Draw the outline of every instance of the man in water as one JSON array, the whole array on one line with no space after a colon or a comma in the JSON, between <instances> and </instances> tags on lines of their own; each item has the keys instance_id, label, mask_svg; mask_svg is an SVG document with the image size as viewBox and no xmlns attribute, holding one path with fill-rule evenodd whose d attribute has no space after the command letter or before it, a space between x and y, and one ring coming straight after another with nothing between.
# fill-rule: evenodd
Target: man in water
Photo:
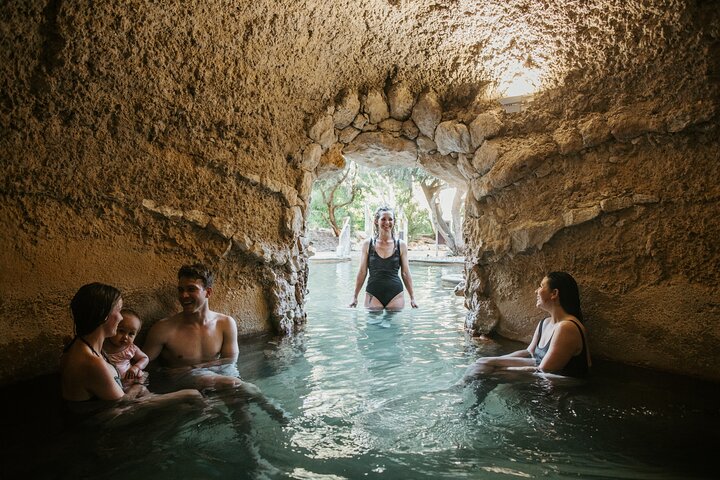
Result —
<instances>
[{"instance_id":1,"label":"man in water","mask_svg":"<svg viewBox=\"0 0 720 480\"><path fill-rule=\"evenodd\" d=\"M239 353L237 338L237 325L234 317L209 310L209 298L213 292L214 274L205 265L198 263L191 265L183 265L178 272L178 299L182 308L181 312L156 322L150 329L143 349L151 362L159 358L160 363L168 368L168 372L177 387L219 390L236 390L252 398L262 407L274 416L282 417L283 413L269 403L255 385L240 380L236 365Z\"/></svg>"},{"instance_id":2,"label":"man in water","mask_svg":"<svg viewBox=\"0 0 720 480\"><path fill-rule=\"evenodd\" d=\"M183 265L178 272L178 298L183 311L154 323L143 347L151 362L159 357L161 364L172 369L180 367L208 367L207 363L234 365L238 358L237 329L236 321L230 316L209 310L209 298L213 292L214 274L203 264ZM200 388L231 386L239 386L239 377L219 375L216 369L206 371L207 375L197 375L193 386Z\"/></svg>"}]
</instances>

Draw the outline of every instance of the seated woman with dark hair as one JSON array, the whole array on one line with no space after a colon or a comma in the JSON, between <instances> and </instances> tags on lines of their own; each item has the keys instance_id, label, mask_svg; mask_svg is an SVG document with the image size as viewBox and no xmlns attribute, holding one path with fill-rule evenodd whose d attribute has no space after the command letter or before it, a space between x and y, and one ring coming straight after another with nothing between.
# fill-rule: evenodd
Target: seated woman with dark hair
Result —
<instances>
[{"instance_id":1,"label":"seated woman with dark hair","mask_svg":"<svg viewBox=\"0 0 720 480\"><path fill-rule=\"evenodd\" d=\"M498 357L485 357L479 359L467 369L463 381L468 382L482 375L500 371L522 371L551 373L564 376L581 377L587 374L591 365L590 351L587 342L587 333L584 326L577 283L570 274L563 272L550 272L542 281L536 292L536 306L549 313L550 317L543 319L538 325L528 348Z\"/></svg>"},{"instance_id":2,"label":"seated woman with dark hair","mask_svg":"<svg viewBox=\"0 0 720 480\"><path fill-rule=\"evenodd\" d=\"M122 299L119 290L111 286L98 283L91 283L80 288L72 299L71 306L76 335L64 351L60 364L62 395L71 410L77 413L92 413L111 405L100 401L113 402L113 406L132 404L143 405L142 409L132 410L148 410L145 407L187 402L198 404L204 402L202 395L196 390L184 390L166 395L153 395L141 384L132 385L127 391L123 390L120 376L114 365L109 362L102 350L105 339L114 336L121 319ZM114 416L129 409L112 411Z\"/></svg>"}]
</instances>

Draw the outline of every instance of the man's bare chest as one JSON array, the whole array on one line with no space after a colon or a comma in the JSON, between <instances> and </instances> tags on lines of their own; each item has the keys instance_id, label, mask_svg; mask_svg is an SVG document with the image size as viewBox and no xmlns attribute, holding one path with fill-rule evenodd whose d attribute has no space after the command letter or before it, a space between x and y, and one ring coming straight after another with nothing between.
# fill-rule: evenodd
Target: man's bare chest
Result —
<instances>
[{"instance_id":1,"label":"man's bare chest","mask_svg":"<svg viewBox=\"0 0 720 480\"><path fill-rule=\"evenodd\" d=\"M222 334L213 328L201 327L189 327L176 330L166 344L171 355L175 360L180 361L200 362L214 360L222 350L223 340Z\"/></svg>"}]
</instances>

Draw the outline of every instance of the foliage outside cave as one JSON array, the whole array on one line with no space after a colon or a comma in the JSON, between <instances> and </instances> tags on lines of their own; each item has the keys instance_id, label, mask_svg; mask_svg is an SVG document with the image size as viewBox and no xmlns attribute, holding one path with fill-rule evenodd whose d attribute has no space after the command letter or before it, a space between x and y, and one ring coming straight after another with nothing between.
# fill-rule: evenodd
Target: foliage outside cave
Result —
<instances>
[{"instance_id":1,"label":"foliage outside cave","mask_svg":"<svg viewBox=\"0 0 720 480\"><path fill-rule=\"evenodd\" d=\"M362 232L365 228L365 212L366 206L372 214L380 206L393 207L398 217L404 214L408 222L408 241L416 241L422 237L433 237L438 230L452 253L459 254L462 247L461 230L462 202L454 201L452 212L444 212L451 214L455 225L449 225L444 216L437 197L448 185L425 172L422 168L394 167L369 168L351 162L344 170L316 181L312 191L311 208L308 224L310 229L329 228L338 236L345 218L350 217L350 224L352 232ZM434 206L434 211L421 204L417 199L418 192L424 193L427 203ZM460 198L463 192L456 197Z\"/></svg>"}]
</instances>

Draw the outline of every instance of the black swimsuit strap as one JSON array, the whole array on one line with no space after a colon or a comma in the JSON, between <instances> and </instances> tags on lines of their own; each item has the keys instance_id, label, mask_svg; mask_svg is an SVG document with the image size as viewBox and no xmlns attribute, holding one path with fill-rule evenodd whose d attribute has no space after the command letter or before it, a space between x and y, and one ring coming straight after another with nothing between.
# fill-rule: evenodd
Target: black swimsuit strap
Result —
<instances>
[{"instance_id":1,"label":"black swimsuit strap","mask_svg":"<svg viewBox=\"0 0 720 480\"><path fill-rule=\"evenodd\" d=\"M107 363L111 364L116 370L117 372L117 367L112 363L103 350L101 350L99 355L94 349L83 337L74 337L76 338L80 338L80 340L88 346L93 354L104 359ZM73 341L75 340L74 338Z\"/></svg>"},{"instance_id":2,"label":"black swimsuit strap","mask_svg":"<svg viewBox=\"0 0 720 480\"><path fill-rule=\"evenodd\" d=\"M76 336L76 338L78 338L90 348L91 352L96 356L100 357L100 353L99 355L90 344L84 338L80 336Z\"/></svg>"},{"instance_id":3,"label":"black swimsuit strap","mask_svg":"<svg viewBox=\"0 0 720 480\"><path fill-rule=\"evenodd\" d=\"M583 349L587 348L586 347L586 343L584 334L582 329L578 323L573 319L567 319L570 321L577 327L580 333L582 342Z\"/></svg>"}]
</instances>

